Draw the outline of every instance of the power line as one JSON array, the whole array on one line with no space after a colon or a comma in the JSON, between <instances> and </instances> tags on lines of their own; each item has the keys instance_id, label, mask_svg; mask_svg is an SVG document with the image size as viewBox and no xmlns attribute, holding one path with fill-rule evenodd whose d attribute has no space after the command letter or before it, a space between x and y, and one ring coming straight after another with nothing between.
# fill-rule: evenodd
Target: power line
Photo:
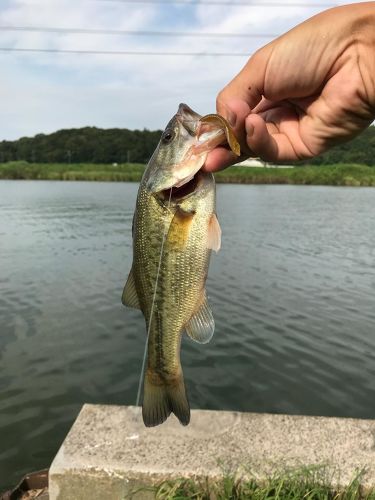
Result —
<instances>
[{"instance_id":1,"label":"power line","mask_svg":"<svg viewBox=\"0 0 375 500\"><path fill-rule=\"evenodd\" d=\"M94 0L92 1L113 2L122 3L145 4L177 4L189 6L223 5L237 5L249 7L257 6L266 7L292 7L315 8L329 8L338 6L340 4L334 3L323 3L301 2L293 2L289 3L283 2L270 2L252 1L248 2L239 0L227 1L208 0L200 1L195 0L191 1L187 0Z\"/></svg>"},{"instance_id":2,"label":"power line","mask_svg":"<svg viewBox=\"0 0 375 500\"><path fill-rule=\"evenodd\" d=\"M65 33L80 34L105 35L120 35L143 36L189 37L228 38L232 37L247 38L275 38L280 35L275 34L257 33L237 33L193 32L156 31L128 30L96 29L74 28L48 27L20 26L0 26L0 31L12 31L35 32L58 33L67 34Z\"/></svg>"},{"instance_id":3,"label":"power line","mask_svg":"<svg viewBox=\"0 0 375 500\"><path fill-rule=\"evenodd\" d=\"M5 47L0 47L0 52L41 53L52 53L75 54L86 54L109 55L119 55L142 56L199 56L207 57L205 56L220 57L249 57L250 53L210 52L160 52L138 51L122 51L100 50L90 50L68 49L53 49L27 48Z\"/></svg>"}]
</instances>

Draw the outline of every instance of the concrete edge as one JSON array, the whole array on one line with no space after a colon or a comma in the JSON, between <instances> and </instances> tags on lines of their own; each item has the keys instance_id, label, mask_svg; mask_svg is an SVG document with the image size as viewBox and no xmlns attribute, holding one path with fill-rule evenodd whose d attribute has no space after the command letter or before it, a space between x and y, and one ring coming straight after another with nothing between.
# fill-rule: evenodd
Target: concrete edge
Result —
<instances>
[{"instance_id":1,"label":"concrete edge","mask_svg":"<svg viewBox=\"0 0 375 500\"><path fill-rule=\"evenodd\" d=\"M375 421L350 419L193 410L191 424L186 428L182 427L173 416L162 426L150 429L145 428L141 420L139 408L128 407L85 405L65 440L50 468L50 500L85 500L114 500L132 497L133 489L146 488L166 480L192 477L201 480L219 481L226 471L247 479L254 478L262 482L268 477L291 468L321 467L332 487L348 485L358 471L364 471L360 481L365 489L375 488Z\"/></svg>"}]
</instances>

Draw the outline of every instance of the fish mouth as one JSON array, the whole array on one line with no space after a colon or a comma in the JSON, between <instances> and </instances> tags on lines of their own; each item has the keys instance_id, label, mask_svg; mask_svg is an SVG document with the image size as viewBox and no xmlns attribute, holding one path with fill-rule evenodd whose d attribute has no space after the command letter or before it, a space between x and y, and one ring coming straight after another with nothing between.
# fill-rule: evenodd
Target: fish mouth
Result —
<instances>
[{"instance_id":1,"label":"fish mouth","mask_svg":"<svg viewBox=\"0 0 375 500\"><path fill-rule=\"evenodd\" d=\"M202 175L199 170L192 178L185 183L179 186L173 186L170 188L161 191L157 194L165 200L178 201L191 195L195 192L197 188Z\"/></svg>"}]
</instances>

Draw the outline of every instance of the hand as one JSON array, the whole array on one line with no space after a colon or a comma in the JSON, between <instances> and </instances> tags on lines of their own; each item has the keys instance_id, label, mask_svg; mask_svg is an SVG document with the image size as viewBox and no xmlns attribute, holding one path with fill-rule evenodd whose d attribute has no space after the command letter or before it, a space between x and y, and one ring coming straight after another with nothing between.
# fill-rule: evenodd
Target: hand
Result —
<instances>
[{"instance_id":1,"label":"hand","mask_svg":"<svg viewBox=\"0 0 375 500\"><path fill-rule=\"evenodd\" d=\"M375 2L365 2L331 9L309 19L256 52L241 71L219 94L217 100L217 111L230 122L241 145L242 159L252 156L258 156L267 161L281 162L305 159L321 154L331 146L353 138L370 124L375 117ZM204 170L211 171L219 170L238 161L233 154L224 148L217 148L208 155Z\"/></svg>"}]
</instances>

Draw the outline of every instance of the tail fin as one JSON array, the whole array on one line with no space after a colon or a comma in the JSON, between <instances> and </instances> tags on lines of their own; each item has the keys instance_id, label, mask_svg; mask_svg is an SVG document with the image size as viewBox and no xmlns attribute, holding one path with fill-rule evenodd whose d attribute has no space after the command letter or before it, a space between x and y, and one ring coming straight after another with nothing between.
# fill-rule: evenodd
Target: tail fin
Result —
<instances>
[{"instance_id":1,"label":"tail fin","mask_svg":"<svg viewBox=\"0 0 375 500\"><path fill-rule=\"evenodd\" d=\"M142 412L144 424L148 427L156 426L164 422L172 411L176 416L182 425L187 425L190 420L190 407L188 402L182 373L178 378L173 380L173 383L167 383L158 376L156 382L155 378L146 372L144 383L144 391Z\"/></svg>"}]
</instances>

